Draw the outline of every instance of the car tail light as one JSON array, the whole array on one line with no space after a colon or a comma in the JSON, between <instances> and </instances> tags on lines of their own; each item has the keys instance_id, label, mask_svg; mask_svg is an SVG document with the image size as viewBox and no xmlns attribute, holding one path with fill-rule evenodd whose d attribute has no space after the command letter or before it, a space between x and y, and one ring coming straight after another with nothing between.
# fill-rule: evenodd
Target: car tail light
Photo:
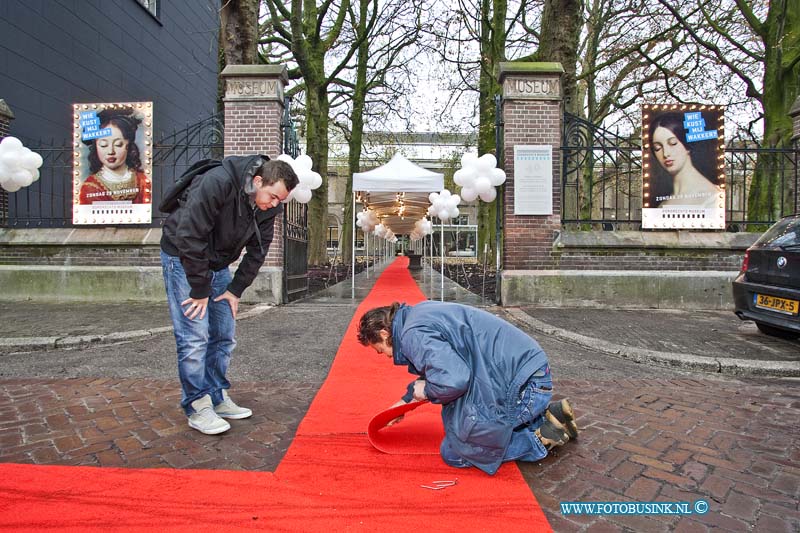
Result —
<instances>
[{"instance_id":1,"label":"car tail light","mask_svg":"<svg viewBox=\"0 0 800 533\"><path fill-rule=\"evenodd\" d=\"M744 273L745 272L747 271L748 267L750 250L749 249L745 251L745 253L744 258L741 267L740 272Z\"/></svg>"}]
</instances>

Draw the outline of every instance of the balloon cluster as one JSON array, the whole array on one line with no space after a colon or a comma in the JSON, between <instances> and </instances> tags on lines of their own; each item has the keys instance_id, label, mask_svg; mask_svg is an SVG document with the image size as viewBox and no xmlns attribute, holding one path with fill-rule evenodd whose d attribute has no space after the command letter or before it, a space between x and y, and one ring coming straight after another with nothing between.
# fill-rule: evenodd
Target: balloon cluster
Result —
<instances>
[{"instance_id":1,"label":"balloon cluster","mask_svg":"<svg viewBox=\"0 0 800 533\"><path fill-rule=\"evenodd\" d=\"M277 159L285 162L291 165L298 177L299 183L290 193L286 201L295 200L300 203L308 203L312 197L312 191L318 188L322 183L322 179L319 173L312 170L312 160L307 154L301 154L295 159L286 154L281 154Z\"/></svg>"},{"instance_id":2,"label":"balloon cluster","mask_svg":"<svg viewBox=\"0 0 800 533\"><path fill-rule=\"evenodd\" d=\"M379 223L379 219L374 211L367 209L365 209L357 214L357 220L356 225L362 229L365 234L371 233Z\"/></svg>"},{"instance_id":3,"label":"balloon cluster","mask_svg":"<svg viewBox=\"0 0 800 533\"><path fill-rule=\"evenodd\" d=\"M474 201L478 197L485 202L492 202L496 197L496 187L505 182L506 176L504 171L496 167L497 162L494 154L485 154L479 157L473 153L465 153L462 157L461 162L462 168L454 173L454 182L461 187L461 197L468 202Z\"/></svg>"},{"instance_id":4,"label":"balloon cluster","mask_svg":"<svg viewBox=\"0 0 800 533\"><path fill-rule=\"evenodd\" d=\"M430 193L429 198L431 205L428 209L427 214L433 217L437 217L444 222L456 217L459 215L459 211L458 206L462 198L458 195L451 194L449 190L445 189L438 193L434 192Z\"/></svg>"},{"instance_id":5,"label":"balloon cluster","mask_svg":"<svg viewBox=\"0 0 800 533\"><path fill-rule=\"evenodd\" d=\"M43 162L42 157L37 153L24 146L18 138L8 136L4 138L0 144L0 186L9 192L15 192L39 179L39 169Z\"/></svg>"},{"instance_id":6,"label":"balloon cluster","mask_svg":"<svg viewBox=\"0 0 800 533\"><path fill-rule=\"evenodd\" d=\"M392 243L397 242L397 238L392 230L388 227L381 223L376 226L373 233L377 237L382 238Z\"/></svg>"},{"instance_id":7,"label":"balloon cluster","mask_svg":"<svg viewBox=\"0 0 800 533\"><path fill-rule=\"evenodd\" d=\"M414 228L410 234L410 238L414 241L419 240L432 233L433 225L431 221L424 217L416 222Z\"/></svg>"}]
</instances>

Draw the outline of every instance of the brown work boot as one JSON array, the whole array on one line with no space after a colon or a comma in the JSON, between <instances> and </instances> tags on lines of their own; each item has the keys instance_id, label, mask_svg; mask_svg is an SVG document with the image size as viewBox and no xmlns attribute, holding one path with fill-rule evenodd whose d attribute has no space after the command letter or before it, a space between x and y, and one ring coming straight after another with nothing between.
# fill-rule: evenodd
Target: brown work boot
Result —
<instances>
[{"instance_id":1,"label":"brown work boot","mask_svg":"<svg viewBox=\"0 0 800 533\"><path fill-rule=\"evenodd\" d=\"M547 410L545 413L545 422L538 428L534 432L547 450L563 445L570 440L570 438L564 426Z\"/></svg>"},{"instance_id":2,"label":"brown work boot","mask_svg":"<svg viewBox=\"0 0 800 533\"><path fill-rule=\"evenodd\" d=\"M546 411L551 413L561 424L566 430L571 440L576 440L579 432L577 424L575 421L575 415L571 405L566 398L559 401L550 403Z\"/></svg>"}]
</instances>

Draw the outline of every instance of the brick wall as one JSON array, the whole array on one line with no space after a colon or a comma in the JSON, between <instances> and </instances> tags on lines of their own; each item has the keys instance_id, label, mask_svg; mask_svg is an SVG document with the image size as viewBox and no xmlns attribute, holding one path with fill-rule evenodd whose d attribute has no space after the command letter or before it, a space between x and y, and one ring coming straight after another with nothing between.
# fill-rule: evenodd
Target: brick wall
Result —
<instances>
[{"instance_id":1,"label":"brick wall","mask_svg":"<svg viewBox=\"0 0 800 533\"><path fill-rule=\"evenodd\" d=\"M718 249L694 250L662 250L643 247L619 250L578 248L566 250L556 254L559 267L564 270L601 270L622 271L643 270L666 271L737 271L741 266L744 250Z\"/></svg>"},{"instance_id":2,"label":"brick wall","mask_svg":"<svg viewBox=\"0 0 800 533\"><path fill-rule=\"evenodd\" d=\"M80 266L152 266L157 267L161 265L159 253L160 248L157 244L149 245L134 244L126 246L91 245L81 246L73 246L58 244L41 244L29 243L25 245L0 246L0 265L71 266L75 267Z\"/></svg>"},{"instance_id":3,"label":"brick wall","mask_svg":"<svg viewBox=\"0 0 800 533\"><path fill-rule=\"evenodd\" d=\"M243 102L231 101L225 101L225 130L224 135L225 155L240 155L263 154L272 158L282 154L282 131L280 126L283 109L283 105L274 101L247 101Z\"/></svg>"}]
</instances>

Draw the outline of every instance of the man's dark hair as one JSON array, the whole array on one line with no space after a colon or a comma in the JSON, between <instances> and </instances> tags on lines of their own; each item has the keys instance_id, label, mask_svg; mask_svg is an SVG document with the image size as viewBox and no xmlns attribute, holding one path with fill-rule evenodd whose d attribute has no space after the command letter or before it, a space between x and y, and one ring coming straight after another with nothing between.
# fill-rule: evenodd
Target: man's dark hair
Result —
<instances>
[{"instance_id":1,"label":"man's dark hair","mask_svg":"<svg viewBox=\"0 0 800 533\"><path fill-rule=\"evenodd\" d=\"M262 187L274 184L279 181L283 182L288 192L290 192L298 185L299 180L295 172L291 166L284 161L278 160L265 160L254 175L262 176Z\"/></svg>"},{"instance_id":2,"label":"man's dark hair","mask_svg":"<svg viewBox=\"0 0 800 533\"><path fill-rule=\"evenodd\" d=\"M357 335L358 340L363 346L368 346L382 341L380 334L381 329L389 332L388 345L392 347L392 321L396 312L401 307L399 303L395 302L390 306L378 307L365 312L360 319Z\"/></svg>"}]
</instances>

